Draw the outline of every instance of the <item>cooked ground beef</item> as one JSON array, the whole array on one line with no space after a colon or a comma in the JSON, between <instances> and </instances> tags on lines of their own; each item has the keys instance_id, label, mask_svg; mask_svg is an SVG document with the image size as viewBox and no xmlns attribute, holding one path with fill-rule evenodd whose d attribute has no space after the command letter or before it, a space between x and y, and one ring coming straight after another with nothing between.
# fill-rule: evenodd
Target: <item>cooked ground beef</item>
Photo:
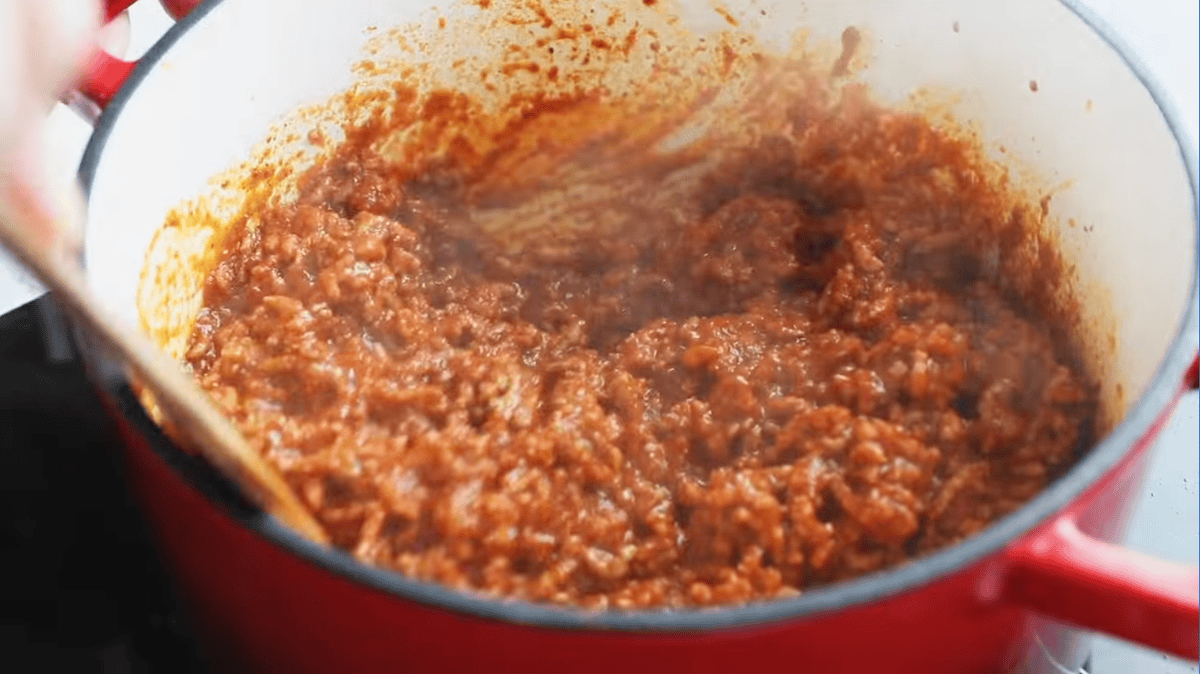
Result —
<instances>
[{"instance_id":1,"label":"cooked ground beef","mask_svg":"<svg viewBox=\"0 0 1200 674\"><path fill-rule=\"evenodd\" d=\"M1094 396L1064 344L999 271L1022 218L998 208L965 146L920 118L861 106L832 106L791 137L771 136L732 152L679 207L638 217L616 232L554 231L514 248L472 227L462 185L433 174L403 181L365 144L350 146L310 173L296 202L263 210L232 233L209 284L187 357L201 383L290 481L340 546L365 562L449 586L540 602L618 608L706 605L774 598L888 567L958 541L1022 505L1074 460L1095 412Z\"/></svg>"}]
</instances>

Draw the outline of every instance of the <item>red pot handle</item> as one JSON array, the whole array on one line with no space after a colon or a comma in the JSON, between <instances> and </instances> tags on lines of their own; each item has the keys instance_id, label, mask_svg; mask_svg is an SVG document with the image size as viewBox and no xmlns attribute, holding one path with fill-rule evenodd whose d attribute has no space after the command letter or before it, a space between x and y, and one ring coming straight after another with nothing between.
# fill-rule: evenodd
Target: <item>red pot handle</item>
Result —
<instances>
[{"instance_id":1,"label":"red pot handle","mask_svg":"<svg viewBox=\"0 0 1200 674\"><path fill-rule=\"evenodd\" d=\"M1005 591L1006 598L1051 618L1134 642L1193 661L1200 659L1200 568L1164 561L1096 539L1082 532L1072 514L1058 519L1008 554L1009 567ZM1196 390L1198 359L1194 358L1185 376L1184 389Z\"/></svg>"},{"instance_id":2,"label":"red pot handle","mask_svg":"<svg viewBox=\"0 0 1200 674\"><path fill-rule=\"evenodd\" d=\"M136 62L120 59L97 47L78 87L65 98L65 102L87 119L94 120L112 100L136 66ZM201 0L159 0L161 4L170 16L177 20L184 16L198 5ZM128 9L137 0L105 0L105 23L110 22Z\"/></svg>"},{"instance_id":3,"label":"red pot handle","mask_svg":"<svg viewBox=\"0 0 1200 674\"><path fill-rule=\"evenodd\" d=\"M1008 555L1011 565L1006 585L1007 598L1051 618L1134 642L1193 661L1200 657L1200 572L1197 568L1167 562L1090 537L1079 530L1073 518L1065 517Z\"/></svg>"}]
</instances>

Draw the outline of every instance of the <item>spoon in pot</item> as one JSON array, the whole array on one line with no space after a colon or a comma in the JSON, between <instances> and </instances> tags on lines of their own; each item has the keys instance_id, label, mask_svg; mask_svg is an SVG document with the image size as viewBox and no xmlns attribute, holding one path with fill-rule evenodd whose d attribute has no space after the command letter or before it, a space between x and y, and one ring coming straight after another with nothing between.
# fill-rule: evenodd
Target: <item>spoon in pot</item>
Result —
<instances>
[{"instance_id":1,"label":"spoon in pot","mask_svg":"<svg viewBox=\"0 0 1200 674\"><path fill-rule=\"evenodd\" d=\"M72 214L56 219L44 205L44 191L19 183L8 183L0 197L0 243L56 296L59 303L125 360L142 383L154 394L159 404L183 434L191 440L207 460L238 485L252 502L317 544L329 545L328 534L301 502L282 476L249 445L236 426L217 409L211 399L178 363L139 332L104 309L89 291L78 253L81 249L77 234L85 210L76 192L71 193L77 202L53 212Z\"/></svg>"}]
</instances>

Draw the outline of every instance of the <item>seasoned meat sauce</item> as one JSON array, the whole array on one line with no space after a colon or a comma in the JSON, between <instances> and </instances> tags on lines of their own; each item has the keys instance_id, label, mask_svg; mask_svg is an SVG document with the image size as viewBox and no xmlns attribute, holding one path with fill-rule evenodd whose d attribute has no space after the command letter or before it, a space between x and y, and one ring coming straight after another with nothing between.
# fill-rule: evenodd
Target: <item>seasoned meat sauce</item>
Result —
<instances>
[{"instance_id":1,"label":"seasoned meat sauce","mask_svg":"<svg viewBox=\"0 0 1200 674\"><path fill-rule=\"evenodd\" d=\"M1019 211L1002 208L967 146L921 119L865 105L844 105L807 120L804 133L768 137L732 151L678 207L603 233L553 230L516 248L473 227L462 184L437 173L402 180L366 145L347 146L307 176L294 203L265 209L232 233L208 285L187 358L200 382L290 481L340 546L362 561L453 587L540 602L614 608L709 605L776 598L895 565L968 537L1036 495L1084 449L1096 409L1092 390L1057 328L1016 290L1002 264L1027 226Z\"/></svg>"}]
</instances>

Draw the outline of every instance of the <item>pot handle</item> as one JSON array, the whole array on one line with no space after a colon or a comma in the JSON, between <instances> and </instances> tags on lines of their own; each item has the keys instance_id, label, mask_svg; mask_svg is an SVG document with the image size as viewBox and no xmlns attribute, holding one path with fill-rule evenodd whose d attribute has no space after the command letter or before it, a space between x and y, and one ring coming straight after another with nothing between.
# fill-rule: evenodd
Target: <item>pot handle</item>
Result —
<instances>
[{"instance_id":1,"label":"pot handle","mask_svg":"<svg viewBox=\"0 0 1200 674\"><path fill-rule=\"evenodd\" d=\"M137 65L137 61L127 61L116 57L97 47L82 79L74 91L68 92L63 101L89 122L94 122L123 85ZM171 17L177 21L197 6L201 0L159 0L163 7ZM104 21L109 24L138 0L105 0Z\"/></svg>"},{"instance_id":2,"label":"pot handle","mask_svg":"<svg viewBox=\"0 0 1200 674\"><path fill-rule=\"evenodd\" d=\"M1009 554L1010 567L1005 585L1006 598L1051 618L1134 642L1193 661L1200 657L1200 569L1168 562L1089 537L1081 531L1073 517L1067 516L1059 519Z\"/></svg>"},{"instance_id":3,"label":"pot handle","mask_svg":"<svg viewBox=\"0 0 1200 674\"><path fill-rule=\"evenodd\" d=\"M1047 617L1144 645L1195 662L1200 656L1200 569L1157 559L1092 537L1081 531L1074 515L1068 514L1054 521L1007 554L1008 567L1004 591L1007 600L1030 608ZM1197 390L1198 355L1185 373L1184 390Z\"/></svg>"}]
</instances>

